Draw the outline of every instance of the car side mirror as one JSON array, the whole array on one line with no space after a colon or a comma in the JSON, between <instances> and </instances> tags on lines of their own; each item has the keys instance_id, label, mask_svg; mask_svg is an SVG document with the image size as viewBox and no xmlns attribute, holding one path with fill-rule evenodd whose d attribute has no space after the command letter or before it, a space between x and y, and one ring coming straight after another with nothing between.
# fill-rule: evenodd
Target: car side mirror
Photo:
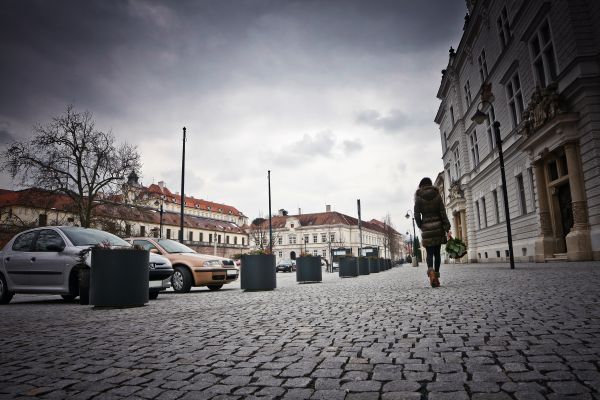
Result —
<instances>
[{"instance_id":1,"label":"car side mirror","mask_svg":"<svg viewBox=\"0 0 600 400\"><path fill-rule=\"evenodd\" d=\"M153 248L149 250L152 253L157 254L161 254L158 249L154 248Z\"/></svg>"}]
</instances>

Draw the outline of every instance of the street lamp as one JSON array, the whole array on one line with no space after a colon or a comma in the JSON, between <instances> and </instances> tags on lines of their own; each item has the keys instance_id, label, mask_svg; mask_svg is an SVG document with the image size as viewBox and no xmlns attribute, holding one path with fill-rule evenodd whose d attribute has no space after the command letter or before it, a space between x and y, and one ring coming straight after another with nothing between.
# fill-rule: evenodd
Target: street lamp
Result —
<instances>
[{"instance_id":1,"label":"street lamp","mask_svg":"<svg viewBox=\"0 0 600 400\"><path fill-rule=\"evenodd\" d=\"M160 219L159 226L159 238L162 238L163 218L163 211L164 213L163 207L163 203L162 198L160 202L157 199L154 203L154 205L159 208Z\"/></svg>"},{"instance_id":2,"label":"street lamp","mask_svg":"<svg viewBox=\"0 0 600 400\"><path fill-rule=\"evenodd\" d=\"M500 121L493 121L493 129L495 138L496 146L498 149L499 160L501 176L505 215L507 231L508 246L509 252L510 268L515 269L512 238L508 200L507 188L503 155L502 144L500 133ZM488 117L482 110L482 109L486 104L490 106L493 105L489 101L482 100L478 106L477 110L471 119L474 122L479 125L483 123Z\"/></svg>"},{"instance_id":3,"label":"street lamp","mask_svg":"<svg viewBox=\"0 0 600 400\"><path fill-rule=\"evenodd\" d=\"M412 234L408 231L407 230L406 235L410 237L409 238L408 254L411 255L412 253Z\"/></svg>"},{"instance_id":4,"label":"street lamp","mask_svg":"<svg viewBox=\"0 0 600 400\"><path fill-rule=\"evenodd\" d=\"M414 216L413 212L411 210L407 210L407 212L405 216L406 220L412 217L413 233L413 239L411 240L416 240L416 234ZM412 264L416 267L418 264L417 252L417 248L414 244L414 242L410 242L412 243L413 255L414 260Z\"/></svg>"}]
</instances>

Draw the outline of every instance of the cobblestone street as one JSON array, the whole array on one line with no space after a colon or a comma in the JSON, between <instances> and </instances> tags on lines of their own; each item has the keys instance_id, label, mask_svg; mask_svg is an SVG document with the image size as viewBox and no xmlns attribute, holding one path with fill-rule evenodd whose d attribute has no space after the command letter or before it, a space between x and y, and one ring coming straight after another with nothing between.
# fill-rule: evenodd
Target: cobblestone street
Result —
<instances>
[{"instance_id":1,"label":"cobblestone street","mask_svg":"<svg viewBox=\"0 0 600 400\"><path fill-rule=\"evenodd\" d=\"M600 399L600 264L594 263L518 264L512 272L507 264L443 265L440 289L429 288L423 264L418 268L406 266L367 276L341 279L335 274L325 274L322 284L296 284L294 274L278 273L278 289L265 292L242 292L238 283L213 293L203 288L188 294L164 293L142 308L100 309L63 302L59 296L16 295L10 305L0 307L0 399L24 398L75 399L244 399L255 398L288 399L455 399Z\"/></svg>"}]
</instances>

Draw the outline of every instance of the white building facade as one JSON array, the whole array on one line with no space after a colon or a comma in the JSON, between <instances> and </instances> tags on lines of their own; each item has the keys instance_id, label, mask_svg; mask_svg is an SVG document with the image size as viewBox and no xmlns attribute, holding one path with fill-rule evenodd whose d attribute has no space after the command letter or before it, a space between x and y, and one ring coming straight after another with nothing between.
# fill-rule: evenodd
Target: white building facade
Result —
<instances>
[{"instance_id":1,"label":"white building facade","mask_svg":"<svg viewBox=\"0 0 600 400\"><path fill-rule=\"evenodd\" d=\"M273 236L273 251L277 262L286 259L294 259L304 253L322 257L330 263L335 251L344 249L348 255L358 256L361 245L363 256L376 255L383 258L397 259L402 255L398 252L404 248L403 237L391 227L385 225L380 221L372 220L368 222L363 221L359 230L357 219L338 212L332 211L328 205L326 212L294 215L289 215L281 212L271 220ZM257 249L261 247L257 241L257 235L252 235L252 225L249 234L251 249ZM268 219L264 225L265 233L268 234ZM390 246L392 240L396 241Z\"/></svg>"},{"instance_id":2,"label":"white building facade","mask_svg":"<svg viewBox=\"0 0 600 400\"><path fill-rule=\"evenodd\" d=\"M442 101L434 121L439 125L443 153L447 211L453 227L453 234L468 242L468 262L506 261L508 257L506 218L497 147L494 138L493 121L499 121L506 176L509 209L515 261L542 261L555 259L580 260L600 260L600 98L600 1L467 0L469 16L465 18L464 32L457 50L451 49L447 68L443 72L438 98ZM480 126L471 120L478 109L487 115Z\"/></svg>"}]
</instances>

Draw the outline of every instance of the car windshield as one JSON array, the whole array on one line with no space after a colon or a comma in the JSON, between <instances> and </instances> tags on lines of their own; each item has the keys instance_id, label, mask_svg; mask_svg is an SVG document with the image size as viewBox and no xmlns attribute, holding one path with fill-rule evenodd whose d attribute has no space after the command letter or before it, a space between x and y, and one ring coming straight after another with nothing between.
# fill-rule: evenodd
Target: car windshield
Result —
<instances>
[{"instance_id":1,"label":"car windshield","mask_svg":"<svg viewBox=\"0 0 600 400\"><path fill-rule=\"evenodd\" d=\"M68 239L72 242L74 246L82 246L95 245L108 242L112 246L117 246L130 247L131 244L116 236L107 232L89 228L71 227L63 227L59 229L68 237Z\"/></svg>"},{"instance_id":2,"label":"car windshield","mask_svg":"<svg viewBox=\"0 0 600 400\"><path fill-rule=\"evenodd\" d=\"M163 249L169 253L196 253L194 250L180 243L173 240L167 239L158 239L157 242Z\"/></svg>"}]
</instances>

